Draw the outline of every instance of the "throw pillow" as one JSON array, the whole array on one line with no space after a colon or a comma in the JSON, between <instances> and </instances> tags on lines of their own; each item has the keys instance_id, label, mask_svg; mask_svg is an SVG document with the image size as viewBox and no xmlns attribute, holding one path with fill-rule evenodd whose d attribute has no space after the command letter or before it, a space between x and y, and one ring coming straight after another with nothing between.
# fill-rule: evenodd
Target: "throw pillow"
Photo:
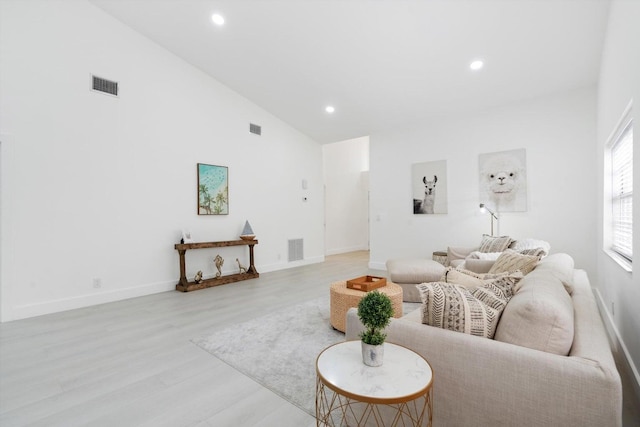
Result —
<instances>
[{"instance_id":1,"label":"throw pillow","mask_svg":"<svg viewBox=\"0 0 640 427\"><path fill-rule=\"evenodd\" d=\"M514 282L510 286L514 286L523 276L520 271L512 272L514 273L507 272L491 274L490 273L480 274L472 271L456 268L448 267L440 280L443 282L456 284L470 288L480 287L494 282L499 279L504 279L506 278Z\"/></svg>"},{"instance_id":2,"label":"throw pillow","mask_svg":"<svg viewBox=\"0 0 640 427\"><path fill-rule=\"evenodd\" d=\"M542 249L544 252L544 256L548 255L550 251L550 244L546 241L538 239L526 238L515 241L511 244L509 248L521 253L525 250L536 249Z\"/></svg>"},{"instance_id":3,"label":"throw pillow","mask_svg":"<svg viewBox=\"0 0 640 427\"><path fill-rule=\"evenodd\" d=\"M423 302L422 309L422 323L432 326L487 338L493 338L500 316L512 294L513 280L505 278L496 280L501 282L497 284L488 284L472 289L456 284L441 282L424 283L417 286Z\"/></svg>"},{"instance_id":4,"label":"throw pillow","mask_svg":"<svg viewBox=\"0 0 640 427\"><path fill-rule=\"evenodd\" d=\"M492 252L502 252L507 249L513 240L510 237L506 236L495 237L484 234L478 251L483 253Z\"/></svg>"},{"instance_id":5,"label":"throw pillow","mask_svg":"<svg viewBox=\"0 0 640 427\"><path fill-rule=\"evenodd\" d=\"M491 273L514 272L518 270L522 272L525 275L532 271L538 263L538 256L524 255L510 249L506 249L500 256L489 271Z\"/></svg>"},{"instance_id":6,"label":"throw pillow","mask_svg":"<svg viewBox=\"0 0 640 427\"><path fill-rule=\"evenodd\" d=\"M518 251L520 254L527 255L537 256L540 259L546 256L548 254L547 253L544 248L535 248L533 249L526 249Z\"/></svg>"},{"instance_id":7,"label":"throw pillow","mask_svg":"<svg viewBox=\"0 0 640 427\"><path fill-rule=\"evenodd\" d=\"M451 283L457 284L466 287L475 287L483 285L483 281L479 275L475 273L465 270L460 270L449 267L442 276L441 280L442 282Z\"/></svg>"}]
</instances>

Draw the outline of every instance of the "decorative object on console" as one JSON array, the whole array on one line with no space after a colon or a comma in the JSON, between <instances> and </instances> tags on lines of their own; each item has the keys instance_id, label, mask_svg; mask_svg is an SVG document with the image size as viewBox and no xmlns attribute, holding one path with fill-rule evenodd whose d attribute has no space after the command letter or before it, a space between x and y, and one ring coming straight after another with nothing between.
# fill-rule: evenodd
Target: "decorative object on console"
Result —
<instances>
[{"instance_id":1,"label":"decorative object on console","mask_svg":"<svg viewBox=\"0 0 640 427\"><path fill-rule=\"evenodd\" d=\"M198 271L195 276L194 279L194 283L198 284L202 283L203 279L203 273L202 271Z\"/></svg>"},{"instance_id":2,"label":"decorative object on console","mask_svg":"<svg viewBox=\"0 0 640 427\"><path fill-rule=\"evenodd\" d=\"M188 230L183 230L182 233L182 237L181 242L182 244L189 243L193 243L195 242L190 231Z\"/></svg>"},{"instance_id":3,"label":"decorative object on console","mask_svg":"<svg viewBox=\"0 0 640 427\"><path fill-rule=\"evenodd\" d=\"M412 178L413 214L446 214L448 210L447 191L447 175L446 160L442 160L415 164L412 165Z\"/></svg>"},{"instance_id":4,"label":"decorative object on console","mask_svg":"<svg viewBox=\"0 0 640 427\"><path fill-rule=\"evenodd\" d=\"M480 186L480 200L488 201L488 205L497 212L522 212L527 210L526 156L526 149L518 149L506 151L479 155Z\"/></svg>"},{"instance_id":5,"label":"decorative object on console","mask_svg":"<svg viewBox=\"0 0 640 427\"><path fill-rule=\"evenodd\" d=\"M227 215L229 212L228 195L228 168L224 166L211 165L199 163L197 164L198 196L198 215Z\"/></svg>"},{"instance_id":6,"label":"decorative object on console","mask_svg":"<svg viewBox=\"0 0 640 427\"><path fill-rule=\"evenodd\" d=\"M222 276L221 269L224 263L224 259L218 254L214 259L214 263L217 270L216 276L214 277L219 278Z\"/></svg>"},{"instance_id":7,"label":"decorative object on console","mask_svg":"<svg viewBox=\"0 0 640 427\"><path fill-rule=\"evenodd\" d=\"M244 240L251 240L255 239L255 235L250 224L247 219L240 235L240 238Z\"/></svg>"},{"instance_id":8,"label":"decorative object on console","mask_svg":"<svg viewBox=\"0 0 640 427\"><path fill-rule=\"evenodd\" d=\"M246 273L247 271L247 270L240 262L238 258L236 258L236 261L238 265L239 269L239 273Z\"/></svg>"},{"instance_id":9,"label":"decorative object on console","mask_svg":"<svg viewBox=\"0 0 640 427\"><path fill-rule=\"evenodd\" d=\"M495 235L494 234L494 230L493 221L495 217L497 224L497 234L500 234L499 228L499 219L498 215L488 208L486 206L484 203L480 203L479 208L480 206L480 212L482 213L489 212L491 216L491 236Z\"/></svg>"},{"instance_id":10,"label":"decorative object on console","mask_svg":"<svg viewBox=\"0 0 640 427\"><path fill-rule=\"evenodd\" d=\"M360 301L358 305L358 315L365 329L360 335L362 342L362 351L363 363L368 366L377 367L383 364L384 347L383 346L387 334L383 333L384 328L389 324L391 317L394 313L392 302L388 296L378 291L373 291L366 294Z\"/></svg>"}]
</instances>

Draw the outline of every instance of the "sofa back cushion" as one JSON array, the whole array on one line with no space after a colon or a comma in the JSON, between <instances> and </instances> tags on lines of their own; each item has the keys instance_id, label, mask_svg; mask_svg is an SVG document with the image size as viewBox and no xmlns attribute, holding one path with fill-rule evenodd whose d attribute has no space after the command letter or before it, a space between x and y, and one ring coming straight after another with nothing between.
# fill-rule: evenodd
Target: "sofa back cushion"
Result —
<instances>
[{"instance_id":1,"label":"sofa back cushion","mask_svg":"<svg viewBox=\"0 0 640 427\"><path fill-rule=\"evenodd\" d=\"M540 269L536 268L519 282L516 287L516 292L504 309L494 337L496 340L551 353L561 355L568 355L573 342L574 330L574 316L572 300L569 294L565 289L562 282L552 269Z\"/></svg>"},{"instance_id":2,"label":"sofa back cushion","mask_svg":"<svg viewBox=\"0 0 640 427\"><path fill-rule=\"evenodd\" d=\"M535 270L539 273L544 271L552 274L560 280L569 294L573 293L574 259L571 256L565 253L556 253L543 258L538 264Z\"/></svg>"}]
</instances>

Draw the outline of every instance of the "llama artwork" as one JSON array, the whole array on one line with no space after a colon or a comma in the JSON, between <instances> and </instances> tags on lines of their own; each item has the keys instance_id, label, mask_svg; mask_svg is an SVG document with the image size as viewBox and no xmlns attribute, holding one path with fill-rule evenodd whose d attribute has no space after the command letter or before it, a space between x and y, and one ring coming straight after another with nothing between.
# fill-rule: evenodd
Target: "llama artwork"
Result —
<instances>
[{"instance_id":1,"label":"llama artwork","mask_svg":"<svg viewBox=\"0 0 640 427\"><path fill-rule=\"evenodd\" d=\"M447 213L446 161L436 161L417 164L412 165L413 214L436 214Z\"/></svg>"},{"instance_id":2,"label":"llama artwork","mask_svg":"<svg viewBox=\"0 0 640 427\"><path fill-rule=\"evenodd\" d=\"M425 175L423 178L423 182L425 187L424 192L424 197L422 200L414 199L414 214L434 214L434 207L436 191L437 176L434 175L433 180L427 180Z\"/></svg>"},{"instance_id":3,"label":"llama artwork","mask_svg":"<svg viewBox=\"0 0 640 427\"><path fill-rule=\"evenodd\" d=\"M522 149L480 155L479 159L480 183L480 203L484 203L490 208L498 212L521 212L527 210L526 156L526 151Z\"/></svg>"}]
</instances>

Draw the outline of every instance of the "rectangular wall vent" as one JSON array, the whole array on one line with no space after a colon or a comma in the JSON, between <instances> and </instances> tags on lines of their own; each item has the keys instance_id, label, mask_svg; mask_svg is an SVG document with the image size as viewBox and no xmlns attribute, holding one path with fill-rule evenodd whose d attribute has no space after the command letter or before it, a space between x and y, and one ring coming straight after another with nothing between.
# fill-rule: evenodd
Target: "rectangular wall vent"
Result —
<instances>
[{"instance_id":1,"label":"rectangular wall vent","mask_svg":"<svg viewBox=\"0 0 640 427\"><path fill-rule=\"evenodd\" d=\"M261 126L251 123L250 124L250 132L257 135L261 135Z\"/></svg>"},{"instance_id":2,"label":"rectangular wall vent","mask_svg":"<svg viewBox=\"0 0 640 427\"><path fill-rule=\"evenodd\" d=\"M304 259L303 248L303 239L292 239L288 241L288 262L303 260Z\"/></svg>"},{"instance_id":3,"label":"rectangular wall vent","mask_svg":"<svg viewBox=\"0 0 640 427\"><path fill-rule=\"evenodd\" d=\"M118 96L118 82L112 81L102 78L96 76L92 76L92 88L93 90L105 93L116 96Z\"/></svg>"}]
</instances>

